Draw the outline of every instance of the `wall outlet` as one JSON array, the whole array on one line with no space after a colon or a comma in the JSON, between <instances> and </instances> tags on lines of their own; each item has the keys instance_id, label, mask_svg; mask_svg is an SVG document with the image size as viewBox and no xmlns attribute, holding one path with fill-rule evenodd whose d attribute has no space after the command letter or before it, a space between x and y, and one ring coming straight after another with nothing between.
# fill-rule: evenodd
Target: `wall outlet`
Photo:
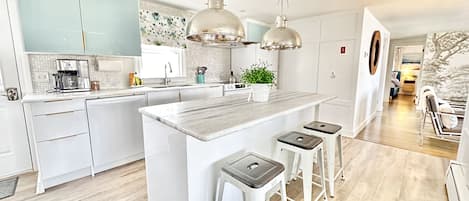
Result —
<instances>
[{"instance_id":1,"label":"wall outlet","mask_svg":"<svg viewBox=\"0 0 469 201\"><path fill-rule=\"evenodd\" d=\"M33 79L37 82L49 82L49 73L47 72L36 72L34 73L34 77Z\"/></svg>"}]
</instances>

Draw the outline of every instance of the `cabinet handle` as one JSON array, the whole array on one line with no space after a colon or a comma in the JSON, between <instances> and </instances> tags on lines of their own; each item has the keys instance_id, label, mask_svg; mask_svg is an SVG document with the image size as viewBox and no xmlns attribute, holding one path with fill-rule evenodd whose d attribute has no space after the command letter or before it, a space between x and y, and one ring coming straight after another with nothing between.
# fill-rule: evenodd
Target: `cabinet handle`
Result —
<instances>
[{"instance_id":1,"label":"cabinet handle","mask_svg":"<svg viewBox=\"0 0 469 201\"><path fill-rule=\"evenodd\" d=\"M55 100L43 101L46 103L57 102L66 101L70 101L74 99L63 99L61 100Z\"/></svg>"},{"instance_id":2,"label":"cabinet handle","mask_svg":"<svg viewBox=\"0 0 469 201\"><path fill-rule=\"evenodd\" d=\"M60 137L48 140L45 141L47 142L51 142L64 139L69 138L75 137L79 135L86 134L84 133L81 133L77 134L69 136Z\"/></svg>"},{"instance_id":3,"label":"cabinet handle","mask_svg":"<svg viewBox=\"0 0 469 201\"><path fill-rule=\"evenodd\" d=\"M76 111L67 111L65 112L61 112L55 113L45 114L46 116L50 116L64 114L73 113Z\"/></svg>"},{"instance_id":4,"label":"cabinet handle","mask_svg":"<svg viewBox=\"0 0 469 201\"><path fill-rule=\"evenodd\" d=\"M84 49L86 50L86 32L82 31L82 41Z\"/></svg>"}]
</instances>

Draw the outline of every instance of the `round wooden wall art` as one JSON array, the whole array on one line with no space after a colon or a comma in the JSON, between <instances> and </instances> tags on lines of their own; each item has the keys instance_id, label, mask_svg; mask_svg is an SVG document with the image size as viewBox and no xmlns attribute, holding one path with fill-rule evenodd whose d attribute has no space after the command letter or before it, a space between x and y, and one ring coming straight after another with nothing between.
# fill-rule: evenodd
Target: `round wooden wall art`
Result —
<instances>
[{"instance_id":1,"label":"round wooden wall art","mask_svg":"<svg viewBox=\"0 0 469 201\"><path fill-rule=\"evenodd\" d=\"M380 56L381 37L381 35L380 31L374 31L371 42L370 49L369 62L369 66L370 74L373 75L377 72L378 64Z\"/></svg>"}]
</instances>

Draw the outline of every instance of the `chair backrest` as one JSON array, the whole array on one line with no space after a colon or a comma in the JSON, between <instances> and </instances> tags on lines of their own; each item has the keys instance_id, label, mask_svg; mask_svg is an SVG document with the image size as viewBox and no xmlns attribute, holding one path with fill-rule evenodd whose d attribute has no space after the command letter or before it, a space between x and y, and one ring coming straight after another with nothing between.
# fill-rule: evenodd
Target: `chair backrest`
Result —
<instances>
[{"instance_id":1,"label":"chair backrest","mask_svg":"<svg viewBox=\"0 0 469 201\"><path fill-rule=\"evenodd\" d=\"M435 131L439 136L442 132L443 126L442 124L441 115L438 114L438 106L437 99L435 95L430 94L426 96L426 111L430 114L432 122Z\"/></svg>"},{"instance_id":2,"label":"chair backrest","mask_svg":"<svg viewBox=\"0 0 469 201\"><path fill-rule=\"evenodd\" d=\"M426 103L427 111L434 112L438 112L438 107L436 99L436 96L435 96L431 94L426 96Z\"/></svg>"},{"instance_id":3,"label":"chair backrest","mask_svg":"<svg viewBox=\"0 0 469 201\"><path fill-rule=\"evenodd\" d=\"M417 110L423 111L426 107L426 95L424 94L430 94L428 93L435 95L435 92L434 87L430 86L423 86L419 91L417 97Z\"/></svg>"}]
</instances>

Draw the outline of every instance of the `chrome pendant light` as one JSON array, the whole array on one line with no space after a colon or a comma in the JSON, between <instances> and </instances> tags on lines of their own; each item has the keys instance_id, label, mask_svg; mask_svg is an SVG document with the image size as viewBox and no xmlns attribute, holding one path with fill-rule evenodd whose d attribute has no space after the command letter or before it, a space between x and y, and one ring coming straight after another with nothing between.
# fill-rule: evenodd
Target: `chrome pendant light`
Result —
<instances>
[{"instance_id":1,"label":"chrome pendant light","mask_svg":"<svg viewBox=\"0 0 469 201\"><path fill-rule=\"evenodd\" d=\"M287 27L287 18L284 14L284 0L280 0L281 6L281 12L280 16L277 16L276 21L276 26L264 34L263 39L261 43L261 48L269 50L279 50L292 49L301 48L302 42L300 35L294 30Z\"/></svg>"},{"instance_id":2,"label":"chrome pendant light","mask_svg":"<svg viewBox=\"0 0 469 201\"><path fill-rule=\"evenodd\" d=\"M244 28L239 18L232 13L224 9L224 0L208 0L208 8L199 12L193 16L187 27L186 32L187 39L193 41L202 43L211 46L234 46L240 43L240 42L245 36Z\"/></svg>"}]
</instances>

